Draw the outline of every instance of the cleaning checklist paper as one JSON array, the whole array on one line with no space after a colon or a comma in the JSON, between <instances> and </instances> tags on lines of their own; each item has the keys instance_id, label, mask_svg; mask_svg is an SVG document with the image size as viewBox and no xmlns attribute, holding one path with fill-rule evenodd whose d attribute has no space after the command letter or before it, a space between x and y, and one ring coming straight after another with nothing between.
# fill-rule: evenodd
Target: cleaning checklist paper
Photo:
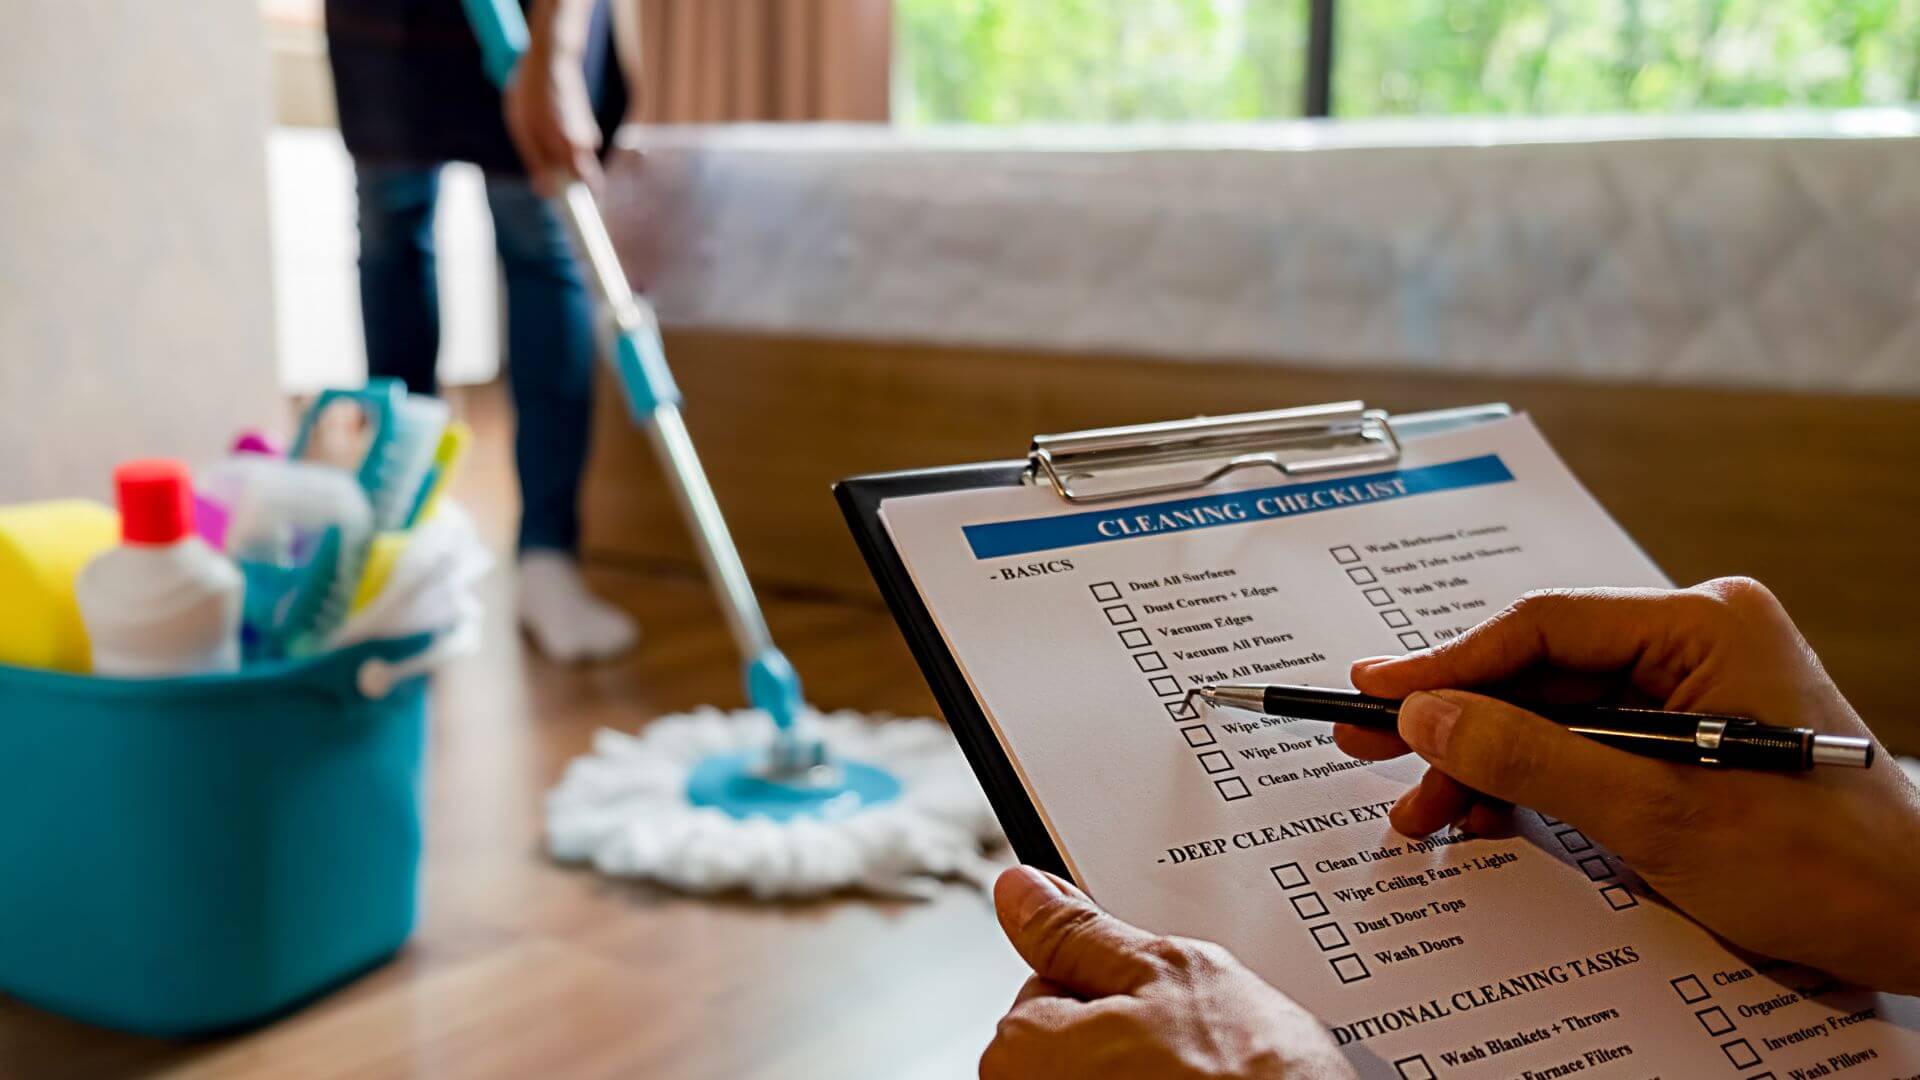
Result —
<instances>
[{"instance_id":1,"label":"cleaning checklist paper","mask_svg":"<svg viewBox=\"0 0 1920 1080\"><path fill-rule=\"evenodd\" d=\"M880 515L907 569L1062 856L1088 892L1120 917L1161 932L1216 940L1322 1018L1364 1075L1386 1077L1734 1076L1905 1076L1920 1073L1920 1000L1847 989L1818 974L1735 954L1650 892L1621 862L1570 825L1521 810L1514 838L1410 840L1391 831L1386 811L1422 771L1417 759L1362 764L1336 749L1327 724L1208 709L1187 699L1201 683L1247 681L1347 687L1350 660L1441 645L1533 588L1668 585L1667 580L1571 475L1524 416L1407 441L1397 463L1302 481L1251 470L1195 493L1071 506L1046 487L986 488L887 500Z\"/></svg>"}]
</instances>

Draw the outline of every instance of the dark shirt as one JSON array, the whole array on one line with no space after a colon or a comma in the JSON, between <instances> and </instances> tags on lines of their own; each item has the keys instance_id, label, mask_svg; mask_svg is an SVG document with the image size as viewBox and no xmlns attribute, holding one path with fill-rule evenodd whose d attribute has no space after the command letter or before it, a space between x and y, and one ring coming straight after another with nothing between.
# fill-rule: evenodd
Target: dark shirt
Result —
<instances>
[{"instance_id":1,"label":"dark shirt","mask_svg":"<svg viewBox=\"0 0 1920 1080\"><path fill-rule=\"evenodd\" d=\"M325 20L339 122L349 153L362 164L423 165L465 160L491 172L525 173L505 128L499 91L485 77L478 44L458 0L325 0ZM607 144L625 109L626 97L612 46L611 22L606 0L597 0L584 57L588 89Z\"/></svg>"}]
</instances>

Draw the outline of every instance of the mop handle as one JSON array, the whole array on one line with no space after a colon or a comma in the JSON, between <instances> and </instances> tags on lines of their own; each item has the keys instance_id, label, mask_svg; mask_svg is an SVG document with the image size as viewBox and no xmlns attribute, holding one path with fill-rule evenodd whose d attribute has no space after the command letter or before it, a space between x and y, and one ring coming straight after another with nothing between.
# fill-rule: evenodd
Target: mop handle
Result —
<instances>
[{"instance_id":1,"label":"mop handle","mask_svg":"<svg viewBox=\"0 0 1920 1080\"><path fill-rule=\"evenodd\" d=\"M632 291L590 189L576 178L566 181L561 200L581 251L617 327L616 365L633 417L648 433L657 455L666 462L677 504L695 538L699 555L745 665L746 691L753 704L769 713L784 736L775 747L776 764L805 765L817 756L817 743L811 750L796 744L791 731L804 703L797 673L773 642L749 580L681 414L681 397L667 364L656 315L650 305ZM503 87L530 41L523 13L516 0L462 0L481 48L483 64L491 81Z\"/></svg>"}]
</instances>

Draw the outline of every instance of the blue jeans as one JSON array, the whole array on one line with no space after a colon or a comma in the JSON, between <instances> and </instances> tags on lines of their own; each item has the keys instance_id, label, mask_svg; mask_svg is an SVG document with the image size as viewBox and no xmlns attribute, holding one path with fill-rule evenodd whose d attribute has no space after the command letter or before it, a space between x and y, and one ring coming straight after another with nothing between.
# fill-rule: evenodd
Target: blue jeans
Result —
<instances>
[{"instance_id":1,"label":"blue jeans","mask_svg":"<svg viewBox=\"0 0 1920 1080\"><path fill-rule=\"evenodd\" d=\"M576 552L579 541L579 490L589 444L593 367L596 351L594 308L559 214L533 192L526 178L489 173L484 185L506 283L508 376L516 413L515 456L522 498L518 548ZM439 166L398 167L357 164L360 292L370 375L400 377L412 393L435 394L440 329L432 225L439 184Z\"/></svg>"}]
</instances>

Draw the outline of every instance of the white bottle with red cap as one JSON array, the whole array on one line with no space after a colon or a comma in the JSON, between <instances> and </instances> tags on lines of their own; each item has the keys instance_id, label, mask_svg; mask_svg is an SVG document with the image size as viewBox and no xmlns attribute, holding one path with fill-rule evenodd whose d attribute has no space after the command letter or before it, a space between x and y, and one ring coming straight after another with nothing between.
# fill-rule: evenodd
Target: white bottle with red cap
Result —
<instances>
[{"instance_id":1,"label":"white bottle with red cap","mask_svg":"<svg viewBox=\"0 0 1920 1080\"><path fill-rule=\"evenodd\" d=\"M121 517L122 543L91 560L76 579L77 598L91 646L93 672L99 676L147 677L233 671L240 665L239 635L245 581L235 565L195 536L191 487L187 468L178 461L150 460L125 463L114 474Z\"/></svg>"}]
</instances>

